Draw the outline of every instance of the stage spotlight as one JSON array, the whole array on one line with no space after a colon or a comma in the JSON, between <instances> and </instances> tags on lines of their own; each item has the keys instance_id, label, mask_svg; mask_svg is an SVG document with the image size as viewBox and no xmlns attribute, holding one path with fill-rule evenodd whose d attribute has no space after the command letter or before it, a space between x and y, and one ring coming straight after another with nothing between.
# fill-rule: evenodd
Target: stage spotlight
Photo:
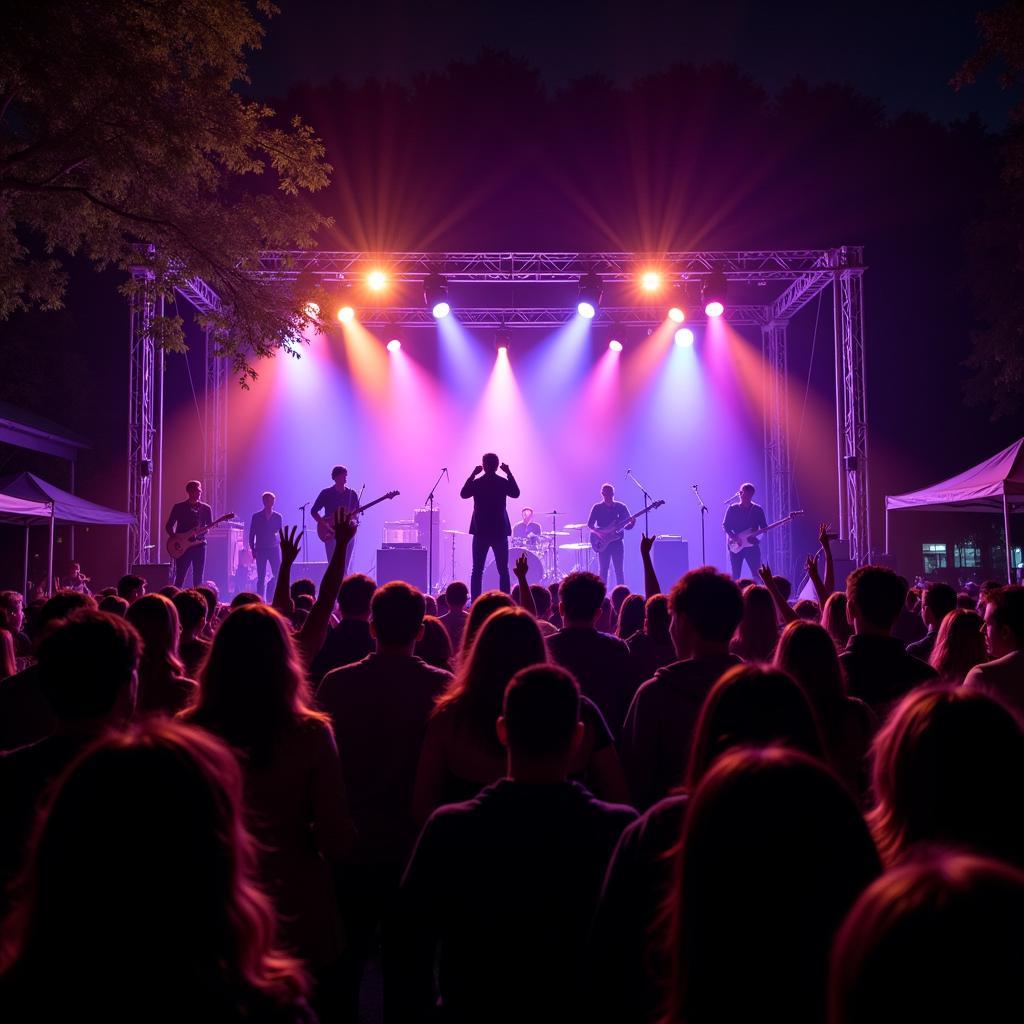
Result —
<instances>
[{"instance_id":1,"label":"stage spotlight","mask_svg":"<svg viewBox=\"0 0 1024 1024\"><path fill-rule=\"evenodd\" d=\"M494 346L498 354L507 354L510 347L510 336L507 330L501 328L494 334Z\"/></svg>"},{"instance_id":2,"label":"stage spotlight","mask_svg":"<svg viewBox=\"0 0 1024 1024\"><path fill-rule=\"evenodd\" d=\"M370 289L378 292L383 290L388 285L388 275L383 271L378 269L370 272L367 276L367 283Z\"/></svg>"},{"instance_id":3,"label":"stage spotlight","mask_svg":"<svg viewBox=\"0 0 1024 1024\"><path fill-rule=\"evenodd\" d=\"M609 341L609 349L614 352L620 352L623 350L623 346L622 342L614 338Z\"/></svg>"},{"instance_id":4,"label":"stage spotlight","mask_svg":"<svg viewBox=\"0 0 1024 1024\"><path fill-rule=\"evenodd\" d=\"M431 309L435 319L442 319L450 314L451 308L448 299L448 288L446 279L438 274L431 274L424 280L424 304Z\"/></svg>"},{"instance_id":5,"label":"stage spotlight","mask_svg":"<svg viewBox=\"0 0 1024 1024\"><path fill-rule=\"evenodd\" d=\"M714 318L721 317L724 313L727 296L728 284L726 276L720 270L716 270L704 282L702 290L702 296L705 314L709 317Z\"/></svg>"},{"instance_id":6,"label":"stage spotlight","mask_svg":"<svg viewBox=\"0 0 1024 1024\"><path fill-rule=\"evenodd\" d=\"M392 338L386 345L387 350L392 353L398 352L401 348L401 341L396 338Z\"/></svg>"},{"instance_id":7,"label":"stage spotlight","mask_svg":"<svg viewBox=\"0 0 1024 1024\"><path fill-rule=\"evenodd\" d=\"M652 293L657 291L661 288L663 279L661 274L657 271L649 270L642 274L640 280L641 287L645 292Z\"/></svg>"},{"instance_id":8,"label":"stage spotlight","mask_svg":"<svg viewBox=\"0 0 1024 1024\"><path fill-rule=\"evenodd\" d=\"M355 310L353 306L349 305L342 305L337 312L337 320L342 323L349 323L353 321L355 317Z\"/></svg>"},{"instance_id":9,"label":"stage spotlight","mask_svg":"<svg viewBox=\"0 0 1024 1024\"><path fill-rule=\"evenodd\" d=\"M594 318L600 305L603 290L600 278L595 274L591 272L580 278L578 296L578 303L577 308L579 315L588 320Z\"/></svg>"},{"instance_id":10,"label":"stage spotlight","mask_svg":"<svg viewBox=\"0 0 1024 1024\"><path fill-rule=\"evenodd\" d=\"M683 347L692 347L695 341L695 336L693 331L689 328L681 328L675 332L674 340L676 345Z\"/></svg>"},{"instance_id":11,"label":"stage spotlight","mask_svg":"<svg viewBox=\"0 0 1024 1024\"><path fill-rule=\"evenodd\" d=\"M673 306L669 308L667 315L671 321L678 324L684 322L685 318L684 310L679 306Z\"/></svg>"}]
</instances>

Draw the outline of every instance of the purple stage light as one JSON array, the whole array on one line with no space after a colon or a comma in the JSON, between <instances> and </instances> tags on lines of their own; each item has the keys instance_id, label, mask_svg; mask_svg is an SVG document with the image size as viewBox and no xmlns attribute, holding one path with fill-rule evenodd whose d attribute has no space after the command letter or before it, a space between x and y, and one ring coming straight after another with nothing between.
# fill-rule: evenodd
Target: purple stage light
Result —
<instances>
[{"instance_id":1,"label":"purple stage light","mask_svg":"<svg viewBox=\"0 0 1024 1024\"><path fill-rule=\"evenodd\" d=\"M593 319L596 314L595 306L590 301L579 301L577 308L579 315L586 319Z\"/></svg>"},{"instance_id":2,"label":"purple stage light","mask_svg":"<svg viewBox=\"0 0 1024 1024\"><path fill-rule=\"evenodd\" d=\"M401 340L394 338L388 342L386 347L389 352L394 353L398 352L401 348Z\"/></svg>"},{"instance_id":3,"label":"purple stage light","mask_svg":"<svg viewBox=\"0 0 1024 1024\"><path fill-rule=\"evenodd\" d=\"M722 302L714 300L707 303L705 307L705 313L708 317L715 318L721 317L724 312L724 306Z\"/></svg>"},{"instance_id":4,"label":"purple stage light","mask_svg":"<svg viewBox=\"0 0 1024 1024\"><path fill-rule=\"evenodd\" d=\"M673 306L668 311L667 315L670 320L675 323L682 323L685 319L685 314L682 308L678 306Z\"/></svg>"},{"instance_id":5,"label":"purple stage light","mask_svg":"<svg viewBox=\"0 0 1024 1024\"><path fill-rule=\"evenodd\" d=\"M695 341L695 336L692 330L684 327L676 331L674 336L675 344L681 347L692 347Z\"/></svg>"},{"instance_id":6,"label":"purple stage light","mask_svg":"<svg viewBox=\"0 0 1024 1024\"><path fill-rule=\"evenodd\" d=\"M622 342L616 339L612 339L609 343L609 349L614 352L620 352L623 350L623 346Z\"/></svg>"},{"instance_id":7,"label":"purple stage light","mask_svg":"<svg viewBox=\"0 0 1024 1024\"><path fill-rule=\"evenodd\" d=\"M432 315L438 320L445 318L450 314L451 310L450 304L446 301L441 301L434 304L432 310Z\"/></svg>"}]
</instances>

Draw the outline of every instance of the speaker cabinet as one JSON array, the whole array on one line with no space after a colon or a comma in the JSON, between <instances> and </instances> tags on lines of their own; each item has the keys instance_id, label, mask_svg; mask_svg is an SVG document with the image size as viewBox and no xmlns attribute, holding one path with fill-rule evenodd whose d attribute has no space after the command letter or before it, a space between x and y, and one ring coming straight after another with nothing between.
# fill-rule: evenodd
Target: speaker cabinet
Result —
<instances>
[{"instance_id":1,"label":"speaker cabinet","mask_svg":"<svg viewBox=\"0 0 1024 1024\"><path fill-rule=\"evenodd\" d=\"M427 571L428 553L426 548L381 548L377 550L376 571L376 581L379 586L391 581L403 581L426 593L427 585ZM439 553L435 551L435 557L439 557Z\"/></svg>"},{"instance_id":2,"label":"speaker cabinet","mask_svg":"<svg viewBox=\"0 0 1024 1024\"><path fill-rule=\"evenodd\" d=\"M146 580L146 593L157 593L163 588L173 583L173 565L169 563L141 563L132 565L130 572Z\"/></svg>"},{"instance_id":3,"label":"speaker cabinet","mask_svg":"<svg viewBox=\"0 0 1024 1024\"><path fill-rule=\"evenodd\" d=\"M689 570L688 541L680 538L657 538L654 543L652 551L652 557L654 566L663 591L667 593L679 578Z\"/></svg>"}]
</instances>

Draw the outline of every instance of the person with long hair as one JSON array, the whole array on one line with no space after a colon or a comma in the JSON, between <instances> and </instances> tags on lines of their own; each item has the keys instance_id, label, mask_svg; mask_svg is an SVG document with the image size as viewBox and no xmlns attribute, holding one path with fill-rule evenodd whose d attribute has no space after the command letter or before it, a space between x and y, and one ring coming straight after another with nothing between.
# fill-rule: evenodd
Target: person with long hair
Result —
<instances>
[{"instance_id":1,"label":"person with long hair","mask_svg":"<svg viewBox=\"0 0 1024 1024\"><path fill-rule=\"evenodd\" d=\"M847 601L845 592L837 592L830 595L826 600L822 610L821 623L832 639L838 651L844 651L852 635L852 627L849 622L847 614Z\"/></svg>"},{"instance_id":2,"label":"person with long hair","mask_svg":"<svg viewBox=\"0 0 1024 1024\"><path fill-rule=\"evenodd\" d=\"M592 933L589 961L591 1016L599 1022L650 1021L663 1001L663 986L668 973L663 946L666 920L661 911L672 881L670 851L677 847L692 794L718 757L737 746L783 745L819 760L824 758L823 743L811 705L796 680L781 670L761 665L743 664L727 672L715 685L705 701L698 721L686 776L675 791L653 805L624 832L609 865Z\"/></svg>"},{"instance_id":3,"label":"person with long hair","mask_svg":"<svg viewBox=\"0 0 1024 1024\"><path fill-rule=\"evenodd\" d=\"M341 996L329 987L344 948L332 874L345 860L355 839L339 757L329 716L313 708L308 683L287 620L273 608L261 603L237 608L226 617L216 634L202 671L198 701L183 717L222 738L240 753L245 774L247 801L253 815L254 830L264 852L262 869L283 920L285 937L319 978L318 998L324 1005Z\"/></svg>"},{"instance_id":4,"label":"person with long hair","mask_svg":"<svg viewBox=\"0 0 1024 1024\"><path fill-rule=\"evenodd\" d=\"M180 620L175 604L162 594L148 594L139 598L128 607L126 618L142 637L143 649L139 670L137 709L140 714L176 714L192 704L197 691L196 682L185 675L184 666L179 656Z\"/></svg>"},{"instance_id":5,"label":"person with long hair","mask_svg":"<svg viewBox=\"0 0 1024 1024\"><path fill-rule=\"evenodd\" d=\"M505 687L518 670L549 661L542 636L533 616L521 609L500 608L485 621L450 685L439 698L427 730L419 762L413 796L413 813L418 821L423 821L440 805L470 798L485 787L503 776L506 757L494 725L500 715ZM582 697L580 715L585 727L583 737L573 754L569 775L583 780L599 799L628 803L624 778L608 728L596 706Z\"/></svg>"},{"instance_id":6,"label":"person with long hair","mask_svg":"<svg viewBox=\"0 0 1024 1024\"><path fill-rule=\"evenodd\" d=\"M769 591L765 586L752 585L743 590L743 615L730 646L730 651L746 661L761 662L770 662L779 636L779 630L775 604Z\"/></svg>"},{"instance_id":7,"label":"person with long hair","mask_svg":"<svg viewBox=\"0 0 1024 1024\"><path fill-rule=\"evenodd\" d=\"M452 655L452 647L449 635L439 617L425 614L423 621L423 635L416 645L414 654L430 665L447 671L451 671Z\"/></svg>"},{"instance_id":8,"label":"person with long hair","mask_svg":"<svg viewBox=\"0 0 1024 1024\"><path fill-rule=\"evenodd\" d=\"M674 858L674 882L667 903L670 970L665 1024L745 1024L758 1019L783 1019L791 1024L818 1023L825 1015L828 955L832 940L851 906L880 872L879 857L855 802L834 775L818 761L786 748L773 748L733 750L722 756L706 773L691 800L681 842Z\"/></svg>"},{"instance_id":9,"label":"person with long hair","mask_svg":"<svg viewBox=\"0 0 1024 1024\"><path fill-rule=\"evenodd\" d=\"M952 851L935 851L885 874L866 889L849 914L834 944L830 963L830 1024L894 1024L913 1020L939 1024L1020 1019L1020 966L1024 958L1024 872L1004 863Z\"/></svg>"},{"instance_id":10,"label":"person with long hair","mask_svg":"<svg viewBox=\"0 0 1024 1024\"><path fill-rule=\"evenodd\" d=\"M775 654L775 665L793 676L803 689L813 707L822 731L828 762L858 801L867 791L868 775L868 752L878 724L876 716L867 705L847 694L845 676L835 645L825 629L814 622L796 621L787 625L782 634Z\"/></svg>"},{"instance_id":11,"label":"person with long hair","mask_svg":"<svg viewBox=\"0 0 1024 1024\"><path fill-rule=\"evenodd\" d=\"M626 642L636 633L643 628L645 615L645 600L641 594L627 594L619 608L615 635Z\"/></svg>"},{"instance_id":12,"label":"person with long hair","mask_svg":"<svg viewBox=\"0 0 1024 1024\"><path fill-rule=\"evenodd\" d=\"M473 646L477 634L485 621L498 609L516 607L510 595L498 590L492 590L483 593L472 602L469 613L464 626L457 660L460 664L469 654Z\"/></svg>"},{"instance_id":13,"label":"person with long hair","mask_svg":"<svg viewBox=\"0 0 1024 1024\"><path fill-rule=\"evenodd\" d=\"M900 863L918 846L945 844L969 849L1024 867L1024 820L1019 812L1024 800L1024 733L1013 714L994 699L971 689L935 686L912 692L896 707L875 740L873 775L874 806L867 818L886 864Z\"/></svg>"},{"instance_id":14,"label":"person with long hair","mask_svg":"<svg viewBox=\"0 0 1024 1024\"><path fill-rule=\"evenodd\" d=\"M241 774L232 753L218 740L200 730L164 719L151 719L109 735L83 753L59 780L35 829L31 856L15 890L15 905L0 934L0 1013L5 1021L82 1020L175 1022L189 1020L268 1024L297 1024L314 1020L305 1003L307 984L301 965L282 951L273 906L257 882L256 845L243 823Z\"/></svg>"},{"instance_id":15,"label":"person with long hair","mask_svg":"<svg viewBox=\"0 0 1024 1024\"><path fill-rule=\"evenodd\" d=\"M12 633L6 629L0 628L0 681L14 675L17 671L15 655L15 646Z\"/></svg>"},{"instance_id":16,"label":"person with long hair","mask_svg":"<svg viewBox=\"0 0 1024 1024\"><path fill-rule=\"evenodd\" d=\"M957 609L945 615L938 629L928 662L938 673L940 682L951 685L961 685L972 668L988 660L982 618L975 612L962 609Z\"/></svg>"}]
</instances>

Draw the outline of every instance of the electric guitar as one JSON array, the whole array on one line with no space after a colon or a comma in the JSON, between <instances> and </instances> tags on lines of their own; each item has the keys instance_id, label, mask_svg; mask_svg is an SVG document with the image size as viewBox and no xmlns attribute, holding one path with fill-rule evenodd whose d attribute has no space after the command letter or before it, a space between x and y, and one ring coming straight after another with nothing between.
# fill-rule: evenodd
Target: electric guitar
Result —
<instances>
[{"instance_id":1,"label":"electric guitar","mask_svg":"<svg viewBox=\"0 0 1024 1024\"><path fill-rule=\"evenodd\" d=\"M599 554L612 543L623 539L623 531L631 524L635 523L637 519L650 511L655 510L665 504L665 500L658 500L632 515L615 523L603 528L591 528L590 542L592 549Z\"/></svg>"},{"instance_id":2,"label":"electric guitar","mask_svg":"<svg viewBox=\"0 0 1024 1024\"><path fill-rule=\"evenodd\" d=\"M166 543L166 551L174 559L180 558L187 550L203 541L207 532L217 525L234 517L234 512L229 512L216 519L208 526L199 528L195 530L174 534L169 536Z\"/></svg>"},{"instance_id":3,"label":"electric guitar","mask_svg":"<svg viewBox=\"0 0 1024 1024\"><path fill-rule=\"evenodd\" d=\"M762 528L753 528L739 532L735 536L728 539L728 548L731 554L735 555L754 546L762 534L772 529L779 527L804 514L803 510L795 510L785 517Z\"/></svg>"},{"instance_id":4,"label":"electric guitar","mask_svg":"<svg viewBox=\"0 0 1024 1024\"><path fill-rule=\"evenodd\" d=\"M327 542L334 539L335 535L334 526L332 520L334 515L326 515L317 522L317 534L321 541ZM392 500L401 493L397 490L389 492L358 508L351 513L353 517L358 515L378 504L386 500Z\"/></svg>"}]
</instances>

